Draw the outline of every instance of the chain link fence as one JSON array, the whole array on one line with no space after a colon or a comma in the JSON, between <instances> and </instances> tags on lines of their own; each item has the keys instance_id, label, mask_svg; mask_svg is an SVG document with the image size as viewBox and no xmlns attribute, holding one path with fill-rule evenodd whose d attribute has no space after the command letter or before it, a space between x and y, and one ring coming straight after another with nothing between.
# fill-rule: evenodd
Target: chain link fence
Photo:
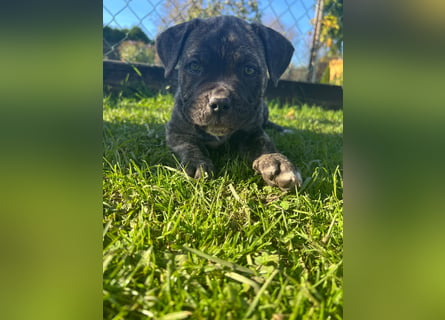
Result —
<instances>
[{"instance_id":1,"label":"chain link fence","mask_svg":"<svg viewBox=\"0 0 445 320\"><path fill-rule=\"evenodd\" d=\"M300 81L321 82L331 60L335 60L337 78L340 59L342 71L342 61L341 56L329 59L320 59L321 46L317 32L317 28L320 24L320 4L327 0L286 0L282 1L262 0L169 0L165 1L147 0L103 0L103 57L107 60L118 60L126 62L135 62L153 65L160 65L160 61L155 52L154 40L159 33L172 25L198 17L205 17L223 14L234 15L252 22L259 22L278 31L288 38L296 48L289 67L282 77L284 79Z\"/></svg>"}]
</instances>

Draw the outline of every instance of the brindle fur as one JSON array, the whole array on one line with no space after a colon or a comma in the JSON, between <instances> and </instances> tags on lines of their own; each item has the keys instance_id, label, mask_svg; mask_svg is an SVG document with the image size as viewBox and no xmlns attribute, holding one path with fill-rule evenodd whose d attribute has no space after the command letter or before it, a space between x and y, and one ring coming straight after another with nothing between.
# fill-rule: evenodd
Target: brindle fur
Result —
<instances>
[{"instance_id":1,"label":"brindle fur","mask_svg":"<svg viewBox=\"0 0 445 320\"><path fill-rule=\"evenodd\" d=\"M165 67L165 77L170 76L174 68L178 65L178 88L175 98L175 103L171 118L166 127L167 144L179 158L188 175L197 178L213 174L214 166L207 150L228 143L250 159L254 170L260 173L267 184L288 190L301 185L301 176L299 172L285 156L278 152L275 146L264 130L265 125L274 126L268 120L268 109L264 101L264 96L269 77L275 84L287 67L294 50L289 41L277 32L262 25L254 23L250 24L238 18L227 16L220 16L207 19L196 19L171 27L159 35L156 41L157 52Z\"/></svg>"}]
</instances>

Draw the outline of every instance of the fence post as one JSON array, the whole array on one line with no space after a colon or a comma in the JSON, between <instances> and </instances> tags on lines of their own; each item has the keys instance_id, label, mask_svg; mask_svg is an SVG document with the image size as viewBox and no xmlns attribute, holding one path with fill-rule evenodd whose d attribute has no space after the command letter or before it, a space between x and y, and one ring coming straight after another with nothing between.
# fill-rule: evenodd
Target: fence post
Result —
<instances>
[{"instance_id":1,"label":"fence post","mask_svg":"<svg viewBox=\"0 0 445 320\"><path fill-rule=\"evenodd\" d=\"M315 63L317 54L319 47L319 43L321 24L322 18L323 16L324 0L317 0L315 12L315 27L312 41L312 45L310 53L310 59L308 69L307 82L315 82L315 74L316 76L315 67Z\"/></svg>"}]
</instances>

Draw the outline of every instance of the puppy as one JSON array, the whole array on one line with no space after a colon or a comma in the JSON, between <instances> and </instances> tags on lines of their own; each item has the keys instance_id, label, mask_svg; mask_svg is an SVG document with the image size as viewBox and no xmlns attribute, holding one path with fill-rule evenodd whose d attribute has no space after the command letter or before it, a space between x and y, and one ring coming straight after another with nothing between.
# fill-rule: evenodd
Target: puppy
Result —
<instances>
[{"instance_id":1,"label":"puppy","mask_svg":"<svg viewBox=\"0 0 445 320\"><path fill-rule=\"evenodd\" d=\"M267 184L286 191L301 186L302 180L300 172L283 154L279 153L264 129L265 125L273 125L268 119L268 109L263 100L269 77L275 85L289 64L294 48L286 38L274 30L257 23L250 24L238 18L230 16L221 16L205 19L196 19L168 28L155 39L157 52L165 68L165 76L169 77L178 65L178 87L171 119L167 124L166 131L167 145L179 158L188 175L197 178L214 174L214 166L209 156L208 148L215 148L225 143L229 143L252 162L253 169L261 174Z\"/></svg>"}]
</instances>

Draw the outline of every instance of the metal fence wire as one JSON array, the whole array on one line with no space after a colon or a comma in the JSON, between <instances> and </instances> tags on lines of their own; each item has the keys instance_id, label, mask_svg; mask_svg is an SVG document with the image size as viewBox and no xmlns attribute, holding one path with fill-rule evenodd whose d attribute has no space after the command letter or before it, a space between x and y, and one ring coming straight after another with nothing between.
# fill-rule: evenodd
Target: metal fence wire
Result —
<instances>
[{"instance_id":1,"label":"metal fence wire","mask_svg":"<svg viewBox=\"0 0 445 320\"><path fill-rule=\"evenodd\" d=\"M295 48L294 55L288 68L282 78L291 80L317 82L321 82L326 68L331 60L336 60L337 66L342 58L338 55L333 59L323 59L323 49L319 40L320 35L319 28L322 17L320 13L326 0L285 0L281 1L261 0L171 0L164 1L147 0L103 0L103 59L143 63L154 65L160 65L160 61L155 52L154 40L159 33L169 27L196 17L206 17L224 14L237 16L251 22L259 22L278 31L291 41Z\"/></svg>"}]
</instances>

